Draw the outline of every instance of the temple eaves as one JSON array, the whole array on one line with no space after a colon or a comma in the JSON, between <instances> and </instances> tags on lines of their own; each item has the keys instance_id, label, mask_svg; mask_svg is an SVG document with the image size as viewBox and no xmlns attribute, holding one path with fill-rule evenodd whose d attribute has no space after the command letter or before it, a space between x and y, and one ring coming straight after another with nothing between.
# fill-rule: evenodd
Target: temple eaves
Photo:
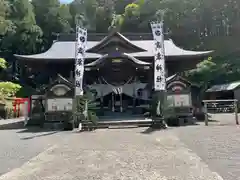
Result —
<instances>
[{"instance_id":1,"label":"temple eaves","mask_svg":"<svg viewBox=\"0 0 240 180\"><path fill-rule=\"evenodd\" d=\"M57 60L57 61L61 60L66 61L75 59L75 52L76 42L74 41L55 41L51 47L50 49L43 53L30 55L21 55L15 54L15 58L16 57L21 60L41 60L52 61ZM204 58L208 56L209 54L213 52L214 51L195 51L185 50L175 45L173 41L171 39L169 40L165 40L164 42L165 52L165 56L168 57L174 57L179 58L177 57L190 58ZM154 44L153 40L133 40L125 39L122 36L124 35L117 35L124 39L124 40L129 42L131 45L137 47L135 48L140 48L138 52L127 53L131 56L138 59L145 58L153 58L154 56ZM89 52L87 51L96 48L100 44L102 44L98 41L88 41L87 44L87 50L86 55L85 53L85 58L91 60L91 59L95 60L101 58L102 56L101 54ZM102 42L107 40L103 38Z\"/></svg>"}]
</instances>

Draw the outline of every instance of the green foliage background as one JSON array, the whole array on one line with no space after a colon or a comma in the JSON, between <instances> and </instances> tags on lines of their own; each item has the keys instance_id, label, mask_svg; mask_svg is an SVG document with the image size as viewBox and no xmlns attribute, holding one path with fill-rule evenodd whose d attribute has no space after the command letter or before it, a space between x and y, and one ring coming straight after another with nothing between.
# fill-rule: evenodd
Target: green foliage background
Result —
<instances>
[{"instance_id":1,"label":"green foliage background","mask_svg":"<svg viewBox=\"0 0 240 180\"><path fill-rule=\"evenodd\" d=\"M0 59L0 69L3 70L7 68L7 63L5 59L1 58Z\"/></svg>"},{"instance_id":2,"label":"green foliage background","mask_svg":"<svg viewBox=\"0 0 240 180\"><path fill-rule=\"evenodd\" d=\"M13 97L21 88L22 87L18 84L17 84L10 82L0 82L0 94L4 97Z\"/></svg>"},{"instance_id":3,"label":"green foliage background","mask_svg":"<svg viewBox=\"0 0 240 180\"><path fill-rule=\"evenodd\" d=\"M113 29L117 29L122 32L131 32L135 33L139 32L146 33L150 33L149 22L158 18L161 11L164 10L165 16L164 15L166 38L170 37L182 48L196 50L215 50L211 60L206 60L198 65L195 69L185 74L191 80L201 84L205 87L215 83L222 83L228 81L238 80L240 73L239 65L240 50L239 46L240 16L240 1L212 0L127 0L123 1L117 0L75 0L69 4L62 4L57 0L0 0L0 55L7 55L7 61L11 60L12 54L30 54L43 52L49 48L55 38L53 33L70 33L75 31L75 20L77 16L81 23L87 28L89 32L101 33L105 33Z\"/></svg>"}]
</instances>

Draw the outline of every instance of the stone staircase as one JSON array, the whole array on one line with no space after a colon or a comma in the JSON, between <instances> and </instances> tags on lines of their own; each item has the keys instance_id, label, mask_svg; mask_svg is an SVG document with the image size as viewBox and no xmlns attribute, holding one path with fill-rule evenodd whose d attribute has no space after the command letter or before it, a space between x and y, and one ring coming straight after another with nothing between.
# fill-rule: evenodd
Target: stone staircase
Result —
<instances>
[{"instance_id":1,"label":"stone staircase","mask_svg":"<svg viewBox=\"0 0 240 180\"><path fill-rule=\"evenodd\" d=\"M114 112L116 113L111 113L99 118L98 124L98 128L122 128L139 127L148 127L151 125L152 121L151 119L147 119L142 116L143 115L135 115L126 113L122 113Z\"/></svg>"},{"instance_id":2,"label":"stone staircase","mask_svg":"<svg viewBox=\"0 0 240 180\"><path fill-rule=\"evenodd\" d=\"M107 120L103 121L99 121L98 124L98 128L105 128L114 129L119 128L117 129L126 128L143 127L147 127L151 126L152 122L152 120L150 119L146 119L144 120L121 120L109 121Z\"/></svg>"}]
</instances>

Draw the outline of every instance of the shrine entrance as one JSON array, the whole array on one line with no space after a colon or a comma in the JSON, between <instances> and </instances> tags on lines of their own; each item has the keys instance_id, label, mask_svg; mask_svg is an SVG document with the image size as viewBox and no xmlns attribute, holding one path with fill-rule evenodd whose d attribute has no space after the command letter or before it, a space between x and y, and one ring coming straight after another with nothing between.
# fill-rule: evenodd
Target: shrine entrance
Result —
<instances>
[{"instance_id":1,"label":"shrine entrance","mask_svg":"<svg viewBox=\"0 0 240 180\"><path fill-rule=\"evenodd\" d=\"M112 92L107 95L103 97L104 117L105 116L113 116L127 114L132 114L133 110L133 98L127 95L122 93L123 94L117 94L113 92Z\"/></svg>"},{"instance_id":2,"label":"shrine entrance","mask_svg":"<svg viewBox=\"0 0 240 180\"><path fill-rule=\"evenodd\" d=\"M134 116L143 117L143 115L147 110L149 107L149 98L147 97L140 96L138 95L143 95L146 93L139 93L138 90L146 86L146 84L143 84L139 83L135 85L134 85L130 83L122 87L115 88L110 85L108 86L110 91L109 92L109 93L103 96L101 101L102 103L102 114L103 118L107 117L111 117L116 118L114 117L120 118L118 117L125 118L130 118ZM146 91L148 90L144 90L144 92Z\"/></svg>"},{"instance_id":3,"label":"shrine entrance","mask_svg":"<svg viewBox=\"0 0 240 180\"><path fill-rule=\"evenodd\" d=\"M112 93L112 97L113 95L111 103L112 105L112 111L115 112L120 112L122 113L127 110L126 109L127 107L125 106L124 108L123 101L123 96L122 94L118 94Z\"/></svg>"},{"instance_id":4,"label":"shrine entrance","mask_svg":"<svg viewBox=\"0 0 240 180\"><path fill-rule=\"evenodd\" d=\"M110 116L118 116L125 117L125 115L131 117L134 113L135 109L138 96L139 89L144 89L147 91L145 88L149 81L150 77L150 67L151 63L143 62L137 59L123 53L118 53L118 57L113 57L109 55L99 59L86 66L91 70L88 73L88 77L98 77L98 81L96 83L92 84L89 83L89 88L97 92L97 96L96 98L100 100L101 108L101 113L103 117ZM139 112L138 114L143 116L143 113Z\"/></svg>"}]
</instances>

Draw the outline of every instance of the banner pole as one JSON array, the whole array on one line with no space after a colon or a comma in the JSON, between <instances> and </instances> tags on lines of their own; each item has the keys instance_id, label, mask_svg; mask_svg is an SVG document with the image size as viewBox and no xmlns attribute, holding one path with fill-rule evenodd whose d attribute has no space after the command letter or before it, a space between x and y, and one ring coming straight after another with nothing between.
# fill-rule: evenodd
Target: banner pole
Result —
<instances>
[{"instance_id":1,"label":"banner pole","mask_svg":"<svg viewBox=\"0 0 240 180\"><path fill-rule=\"evenodd\" d=\"M78 122L80 115L84 114L82 113L83 109L81 109L80 105L80 101L83 95L83 87L84 67L84 56L86 47L87 37L87 30L83 28L80 27L80 23L78 19L76 19L76 37L75 56L75 74L74 78L75 92L73 102L73 128L75 128L75 123ZM80 124L81 123L80 121L78 126L78 127L82 127Z\"/></svg>"},{"instance_id":2,"label":"banner pole","mask_svg":"<svg viewBox=\"0 0 240 180\"><path fill-rule=\"evenodd\" d=\"M162 11L158 13L158 21L154 22L151 22L151 27L154 40L155 49L155 53L153 65L154 69L154 94L152 102L152 111L153 125L159 127L159 126L163 126L163 128L166 128L167 126L164 119L164 111L166 99L166 71L165 58L164 37L163 19L164 15L164 11Z\"/></svg>"}]
</instances>

